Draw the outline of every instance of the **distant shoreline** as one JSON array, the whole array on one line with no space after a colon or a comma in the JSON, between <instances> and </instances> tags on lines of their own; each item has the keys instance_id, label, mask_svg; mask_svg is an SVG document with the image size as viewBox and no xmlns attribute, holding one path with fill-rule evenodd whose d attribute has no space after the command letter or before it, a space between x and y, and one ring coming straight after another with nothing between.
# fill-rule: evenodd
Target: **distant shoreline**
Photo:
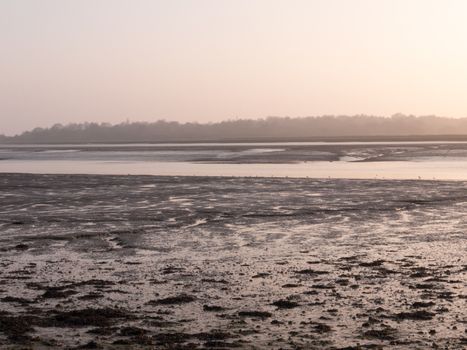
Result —
<instances>
[{"instance_id":1,"label":"distant shoreline","mask_svg":"<svg viewBox=\"0 0 467 350\"><path fill-rule=\"evenodd\" d=\"M358 115L354 116L322 116L297 118L279 117L270 117L262 119L249 119L227 120L211 123L185 123L160 120L152 122L129 122L117 124L95 123L56 124L47 128L37 128L12 136L0 135L0 143L13 144L57 144L70 143L77 144L96 143L117 144L140 143L217 143L312 142L347 142L432 141L467 141L467 118L454 119L431 116L415 116L397 115L387 118L373 116Z\"/></svg>"}]
</instances>

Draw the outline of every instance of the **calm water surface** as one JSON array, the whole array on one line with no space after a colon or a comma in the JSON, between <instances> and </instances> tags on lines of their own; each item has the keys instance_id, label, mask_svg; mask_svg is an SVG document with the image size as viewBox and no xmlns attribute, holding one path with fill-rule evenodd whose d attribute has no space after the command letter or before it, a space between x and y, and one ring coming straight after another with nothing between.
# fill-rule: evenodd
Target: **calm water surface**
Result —
<instances>
[{"instance_id":1,"label":"calm water surface","mask_svg":"<svg viewBox=\"0 0 467 350\"><path fill-rule=\"evenodd\" d=\"M245 176L330 178L387 179L414 179L467 180L467 142L379 142L361 143L355 142L307 143L287 143L169 144L97 145L0 145L0 172L17 173L83 174L165 175L184 176Z\"/></svg>"}]
</instances>

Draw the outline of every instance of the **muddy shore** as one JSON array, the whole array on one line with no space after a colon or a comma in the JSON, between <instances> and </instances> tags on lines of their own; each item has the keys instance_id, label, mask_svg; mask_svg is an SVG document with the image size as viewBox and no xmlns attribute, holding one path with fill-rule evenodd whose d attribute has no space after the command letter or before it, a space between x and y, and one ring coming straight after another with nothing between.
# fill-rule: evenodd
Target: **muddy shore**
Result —
<instances>
[{"instance_id":1,"label":"muddy shore","mask_svg":"<svg viewBox=\"0 0 467 350\"><path fill-rule=\"evenodd\" d=\"M2 161L37 161L74 160L109 161L123 162L134 161L157 162L182 162L214 164L288 164L319 161L380 162L392 161L431 160L435 159L440 160L452 159L463 160L467 159L467 142L457 142L385 143L351 143L291 144L285 143L227 144L148 144L126 145L122 144L60 145L0 145L0 166Z\"/></svg>"},{"instance_id":2,"label":"muddy shore","mask_svg":"<svg viewBox=\"0 0 467 350\"><path fill-rule=\"evenodd\" d=\"M0 349L97 349L225 349L419 349L434 348L461 349L467 346L467 182L418 181L332 180L260 178L47 175L0 174Z\"/></svg>"}]
</instances>

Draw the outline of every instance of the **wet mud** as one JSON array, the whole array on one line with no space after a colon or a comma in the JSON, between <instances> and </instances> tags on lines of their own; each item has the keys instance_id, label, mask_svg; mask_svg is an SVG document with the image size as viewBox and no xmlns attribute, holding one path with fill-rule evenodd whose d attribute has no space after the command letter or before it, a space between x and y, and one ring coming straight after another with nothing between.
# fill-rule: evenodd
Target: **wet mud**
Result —
<instances>
[{"instance_id":1,"label":"wet mud","mask_svg":"<svg viewBox=\"0 0 467 350\"><path fill-rule=\"evenodd\" d=\"M332 180L254 178L46 175L1 174L0 182L0 349L330 349L461 349L467 347L467 184L462 182L418 181Z\"/></svg>"}]
</instances>

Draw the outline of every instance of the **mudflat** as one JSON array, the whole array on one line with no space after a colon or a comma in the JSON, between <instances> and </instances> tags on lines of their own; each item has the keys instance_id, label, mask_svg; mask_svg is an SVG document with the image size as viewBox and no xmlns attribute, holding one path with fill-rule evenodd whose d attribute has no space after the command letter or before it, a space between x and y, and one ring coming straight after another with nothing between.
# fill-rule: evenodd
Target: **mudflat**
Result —
<instances>
[{"instance_id":1,"label":"mudflat","mask_svg":"<svg viewBox=\"0 0 467 350\"><path fill-rule=\"evenodd\" d=\"M467 346L467 182L372 180L333 180L265 178L115 176L0 174L0 348L17 348L194 349L217 348L260 349L424 349L433 347L460 349Z\"/></svg>"}]
</instances>

